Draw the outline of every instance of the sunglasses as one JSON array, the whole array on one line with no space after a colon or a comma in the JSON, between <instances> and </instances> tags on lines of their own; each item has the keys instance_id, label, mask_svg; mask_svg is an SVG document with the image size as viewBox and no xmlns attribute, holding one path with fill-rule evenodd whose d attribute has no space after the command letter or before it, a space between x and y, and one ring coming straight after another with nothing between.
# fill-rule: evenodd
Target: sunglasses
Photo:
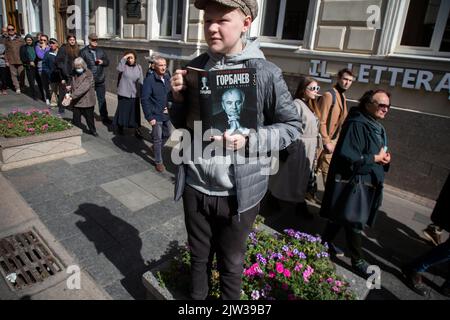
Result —
<instances>
[{"instance_id":1,"label":"sunglasses","mask_svg":"<svg viewBox=\"0 0 450 320\"><path fill-rule=\"evenodd\" d=\"M10 28L6 29L9 31L14 31L16 29Z\"/></svg>"},{"instance_id":2,"label":"sunglasses","mask_svg":"<svg viewBox=\"0 0 450 320\"><path fill-rule=\"evenodd\" d=\"M381 108L385 108L389 110L391 106L390 104L383 104L376 102L378 101L373 101L372 103L376 105L377 105L377 107L381 109Z\"/></svg>"},{"instance_id":3,"label":"sunglasses","mask_svg":"<svg viewBox=\"0 0 450 320\"><path fill-rule=\"evenodd\" d=\"M321 87L319 86L309 86L305 88L308 90L313 91L320 91Z\"/></svg>"},{"instance_id":4,"label":"sunglasses","mask_svg":"<svg viewBox=\"0 0 450 320\"><path fill-rule=\"evenodd\" d=\"M47 42L49 40L44 39L40 39L41 42Z\"/></svg>"}]
</instances>

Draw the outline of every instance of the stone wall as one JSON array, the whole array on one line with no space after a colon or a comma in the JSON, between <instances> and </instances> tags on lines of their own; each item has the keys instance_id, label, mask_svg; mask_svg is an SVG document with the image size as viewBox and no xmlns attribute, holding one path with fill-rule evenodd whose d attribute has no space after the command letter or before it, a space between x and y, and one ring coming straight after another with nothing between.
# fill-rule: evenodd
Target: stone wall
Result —
<instances>
[{"instance_id":1,"label":"stone wall","mask_svg":"<svg viewBox=\"0 0 450 320\"><path fill-rule=\"evenodd\" d=\"M380 0L351 0L347 1L335 0L324 0L321 5L317 30L317 37L314 45L316 50L345 52L366 53L374 53L380 36L380 30L372 28L368 28L368 20L371 24L371 20L372 11L368 10L370 6L376 6L380 13L384 12L386 1Z\"/></svg>"}]
</instances>

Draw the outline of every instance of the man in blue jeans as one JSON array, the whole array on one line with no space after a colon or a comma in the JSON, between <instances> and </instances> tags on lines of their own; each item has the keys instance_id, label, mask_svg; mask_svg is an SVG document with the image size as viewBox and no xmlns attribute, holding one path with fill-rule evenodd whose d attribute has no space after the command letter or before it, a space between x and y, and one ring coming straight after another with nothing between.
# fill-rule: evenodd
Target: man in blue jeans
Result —
<instances>
[{"instance_id":1,"label":"man in blue jeans","mask_svg":"<svg viewBox=\"0 0 450 320\"><path fill-rule=\"evenodd\" d=\"M154 73L148 73L143 85L142 98L141 102L145 118L149 122L152 127L153 149L155 159L156 169L158 172L162 172L166 169L163 164L162 153L162 149L170 136L172 128L169 116L168 107L169 97L171 88L170 83L170 77L166 72L167 68L167 64L165 59L161 57L154 57Z\"/></svg>"},{"instance_id":2,"label":"man in blue jeans","mask_svg":"<svg viewBox=\"0 0 450 320\"><path fill-rule=\"evenodd\" d=\"M409 286L417 293L423 296L427 295L428 291L427 287L423 284L422 277L422 273L426 271L431 266L447 262L448 264L450 261L450 237L446 242L440 244L402 268L402 271L406 277ZM450 175L448 175L447 179L441 191L432 214L431 217L432 222L447 231L450 231ZM449 263L447 277L445 282L441 288L441 293L450 298L450 265Z\"/></svg>"}]
</instances>

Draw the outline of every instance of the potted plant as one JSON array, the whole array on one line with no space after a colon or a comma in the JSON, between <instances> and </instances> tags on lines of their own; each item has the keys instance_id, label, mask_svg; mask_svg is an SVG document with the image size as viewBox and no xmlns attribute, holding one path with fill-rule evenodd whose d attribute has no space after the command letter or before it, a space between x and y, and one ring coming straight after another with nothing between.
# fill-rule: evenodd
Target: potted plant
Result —
<instances>
[{"instance_id":1,"label":"potted plant","mask_svg":"<svg viewBox=\"0 0 450 320\"><path fill-rule=\"evenodd\" d=\"M304 233L290 229L281 234L257 228L250 235L247 242L247 251L244 266L241 297L242 300L352 300L356 298L348 283L337 274L333 264L329 258L327 246L323 245L320 238ZM190 255L188 246L180 248L180 252L165 269L156 272L156 277L160 286L186 294L186 290L189 286ZM210 295L213 298L219 298L220 294L219 285L219 276L216 261L213 261Z\"/></svg>"}]
</instances>

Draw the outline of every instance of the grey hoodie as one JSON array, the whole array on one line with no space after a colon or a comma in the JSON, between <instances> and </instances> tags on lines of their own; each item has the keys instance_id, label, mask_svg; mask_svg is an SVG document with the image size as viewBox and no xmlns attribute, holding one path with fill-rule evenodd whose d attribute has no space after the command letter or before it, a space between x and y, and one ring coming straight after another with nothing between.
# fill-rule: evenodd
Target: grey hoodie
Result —
<instances>
[{"instance_id":1,"label":"grey hoodie","mask_svg":"<svg viewBox=\"0 0 450 320\"><path fill-rule=\"evenodd\" d=\"M227 196L236 194L233 164L225 164L231 162L230 156L214 156L209 159L197 158L195 162L202 162L199 164L194 164L191 160L187 165L186 183L202 193L213 196ZM209 59L204 67L205 70L211 71L218 70L237 69L245 67L244 62L253 59L266 59L263 53L259 48L259 43L254 39L250 39L246 41L244 50L237 54L229 56L207 52Z\"/></svg>"}]
</instances>

